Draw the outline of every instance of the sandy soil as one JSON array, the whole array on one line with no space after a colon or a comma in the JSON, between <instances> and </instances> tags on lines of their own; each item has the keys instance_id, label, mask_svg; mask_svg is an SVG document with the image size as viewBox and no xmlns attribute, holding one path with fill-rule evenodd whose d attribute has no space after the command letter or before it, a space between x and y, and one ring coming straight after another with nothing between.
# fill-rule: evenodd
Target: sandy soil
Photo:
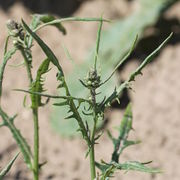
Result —
<instances>
[{"instance_id":1,"label":"sandy soil","mask_svg":"<svg viewBox=\"0 0 180 180\"><path fill-rule=\"evenodd\" d=\"M180 98L179 93L180 87L180 83L179 79L180 75L180 45L178 41L177 43L167 45L156 59L143 72L144 76L138 78L133 87L136 90L128 93L133 103L134 123L133 127L135 131L131 133L132 138L141 139L142 143L136 146L129 148L122 157L122 160L137 160L142 161L154 160L152 166L159 167L164 170L164 174L152 175L135 172L130 172L126 174L122 172L118 173L115 179L128 180L180 180L180 165L179 161L180 157L180 146L179 142L180 136ZM46 180L84 180L89 179L89 174L88 159L83 158L86 150L85 144L79 139L64 139L57 135L51 128L49 124L50 107L46 107L40 110L40 142L41 162L47 161L48 163L42 168L41 179ZM72 56L78 63L82 62L87 52L95 40L95 36L97 27L96 23L89 24L74 23L70 24L66 24L69 34L66 38L58 34L54 28L45 29L41 31L41 36L48 44L62 61L61 63L66 73L70 73L71 69L71 65L64 53L61 45L62 41L70 51ZM24 67L16 68L8 66L5 76L4 83L4 93L2 101L2 106L8 113L12 115L18 112L19 115L16 121L16 125L21 129L22 134L24 134L28 141L32 144L32 129L31 113L28 107L24 109L22 105L23 98L23 94L11 91L12 88L19 88L28 86ZM97 2L91 1L84 2L80 9L73 14L79 16L99 16L102 10L107 18L118 18L127 16L129 13L129 8L132 12L138 5L134 2L130 2L120 1L119 4L113 0L110 6L107 0L98 0ZM19 20L23 17L26 21L30 20L29 11L20 4L16 3L6 13L0 8L0 48L1 60L3 46L7 32L5 25L6 19L13 18ZM3 166L18 150L17 146L10 133L7 128L1 128L0 133L1 138L0 157L0 166ZM29 180L33 178L24 164L22 155L20 155L8 176L4 180ZM112 146L106 134L97 146L96 156L100 159L109 160L109 154L112 150ZM118 125L124 110L112 109L110 113L110 121L108 125L108 129L113 129L114 125ZM139 62L137 59L132 59L124 68L120 75L125 79L129 72L137 66ZM180 4L177 4L165 13L168 18L176 18L180 20L180 13L179 15ZM50 93L55 93L55 72L53 69L47 79L47 84ZM44 56L38 47L34 47L34 57L36 57L34 64L35 70ZM21 62L21 57L17 55L10 64L15 64L15 62Z\"/></svg>"}]
</instances>

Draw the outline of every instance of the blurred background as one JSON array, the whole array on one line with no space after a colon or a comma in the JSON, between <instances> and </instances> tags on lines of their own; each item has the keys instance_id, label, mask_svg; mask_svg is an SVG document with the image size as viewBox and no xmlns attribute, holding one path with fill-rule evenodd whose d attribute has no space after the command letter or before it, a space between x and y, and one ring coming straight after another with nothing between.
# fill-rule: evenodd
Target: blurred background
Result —
<instances>
[{"instance_id":1,"label":"blurred background","mask_svg":"<svg viewBox=\"0 0 180 180\"><path fill-rule=\"evenodd\" d=\"M100 17L103 12L103 17L113 20L111 24L104 24L99 60L103 62L101 68L102 74L107 75L127 51L131 45L136 34L140 35L136 49L126 63L117 72L112 82L102 89L103 94L111 92L114 82L119 83L127 79L129 73L137 67L147 55L153 51L172 31L174 33L173 37L143 72L143 76L138 77L136 81L133 85L133 91L124 91L120 99L121 105L114 103L107 113L104 125L104 130L109 129L113 132L115 126L119 125L121 119L125 108L129 101L132 101L134 118L133 126L135 131L131 133L131 139L142 139L142 143L126 150L120 161L133 160L137 160L143 162L153 160L152 166L161 168L165 172L162 174L152 175L135 172L119 172L114 179L129 180L174 180L179 180L180 176L180 146L179 142L180 136L180 83L179 79L180 75L180 1L176 0L62 0L0 0L0 57L2 59L5 40L7 35L6 22L9 19L14 19L18 21L22 18L29 23L31 19L31 14L36 13L49 13L59 17L77 16L84 17ZM41 153L40 158L42 162L47 161L47 164L42 168L41 179L46 180L82 180L89 179L89 174L88 159L85 159L86 146L80 138L72 136L72 132L76 130L76 125L74 122L66 123L63 119L64 115L63 112L52 108L52 102L47 107L40 109L40 149ZM89 65L96 39L98 23L86 23L75 22L63 24L67 30L67 35L64 36L52 27L47 27L39 32L40 36L53 50L59 59L68 77L68 81L73 91L74 95L88 95L80 92L79 86L77 86L78 78L85 76ZM26 73L23 67L16 68L8 65L4 80L3 108L12 115L18 112L19 115L16 122L17 126L25 136L30 143L32 143L32 133L33 125L31 119L31 111L27 108L23 108L23 94L11 91L14 88L22 88L27 87ZM0 151L0 167L4 165L19 150L8 129L4 127L0 129L1 144ZM24 164L22 156L20 156L5 180L31 180L32 178ZM107 162L110 158L113 147L105 132L97 147L96 155L98 160L103 159ZM56 94L56 80L55 76L56 72L52 69L46 79L46 88L50 94ZM34 42L33 53L34 60L33 66L36 70L41 61L45 56ZM12 60L9 65L13 65L22 62L20 54L17 54ZM76 66L74 66L67 55L64 51L63 47L67 48ZM73 79L77 77L77 81Z\"/></svg>"}]
</instances>

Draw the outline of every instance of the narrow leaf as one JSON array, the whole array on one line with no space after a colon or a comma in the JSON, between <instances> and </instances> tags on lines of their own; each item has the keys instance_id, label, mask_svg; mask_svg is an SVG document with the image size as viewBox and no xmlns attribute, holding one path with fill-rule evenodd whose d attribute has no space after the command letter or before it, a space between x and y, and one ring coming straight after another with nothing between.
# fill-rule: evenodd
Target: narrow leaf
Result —
<instances>
[{"instance_id":1,"label":"narrow leaf","mask_svg":"<svg viewBox=\"0 0 180 180\"><path fill-rule=\"evenodd\" d=\"M129 170L138 171L149 173L162 173L162 170L155 168L148 167L143 164L145 163L141 163L136 161L131 161L121 164L116 164L117 169L129 171Z\"/></svg>"},{"instance_id":2,"label":"narrow leaf","mask_svg":"<svg viewBox=\"0 0 180 180\"><path fill-rule=\"evenodd\" d=\"M68 105L68 102L67 101L63 101L65 102L55 103L52 105L59 106L63 106Z\"/></svg>"},{"instance_id":3,"label":"narrow leaf","mask_svg":"<svg viewBox=\"0 0 180 180\"><path fill-rule=\"evenodd\" d=\"M39 17L40 21L42 21L44 23L51 23L50 25L54 26L65 35L66 34L66 30L63 25L59 22L60 23L57 23L53 20L57 20L56 19L54 16L47 14L34 14ZM55 22L53 23L51 22Z\"/></svg>"},{"instance_id":4,"label":"narrow leaf","mask_svg":"<svg viewBox=\"0 0 180 180\"><path fill-rule=\"evenodd\" d=\"M135 71L131 74L129 80L127 81L131 82L129 81L134 81L136 76L140 74L141 74L142 69L149 63L153 60L153 59L159 52L164 45L169 41L173 34L172 32L159 46L159 47L156 48L150 55L145 58L145 59Z\"/></svg>"},{"instance_id":5,"label":"narrow leaf","mask_svg":"<svg viewBox=\"0 0 180 180\"><path fill-rule=\"evenodd\" d=\"M0 180L2 180L5 175L9 172L12 166L17 158L19 154L18 152L13 159L7 164L7 166L2 169L0 173Z\"/></svg>"},{"instance_id":6,"label":"narrow leaf","mask_svg":"<svg viewBox=\"0 0 180 180\"><path fill-rule=\"evenodd\" d=\"M50 60L47 58L48 59L44 60L38 69L35 81L31 84L30 91L35 92L42 93L44 91L43 86L42 75L46 74L49 68L49 64ZM41 106L43 105L41 101L41 96L35 94L31 94L32 108L37 108L35 107Z\"/></svg>"},{"instance_id":7,"label":"narrow leaf","mask_svg":"<svg viewBox=\"0 0 180 180\"><path fill-rule=\"evenodd\" d=\"M99 18L88 18L74 17L69 17L67 18L63 18L54 20L43 24L37 28L36 28L35 32L36 31L46 26L51 25L57 24L60 23L72 21L72 22L74 21L89 22L94 22L99 21L110 22L110 20Z\"/></svg>"},{"instance_id":8,"label":"narrow leaf","mask_svg":"<svg viewBox=\"0 0 180 180\"><path fill-rule=\"evenodd\" d=\"M125 143L129 142L127 140L129 132L132 128L132 111L131 104L128 104L128 105L126 109L122 120L119 128L119 137L115 140L113 140L114 148L114 150L112 156L112 161L117 162L119 161L119 158L120 154L125 147L126 146L127 148L127 144Z\"/></svg>"},{"instance_id":9,"label":"narrow leaf","mask_svg":"<svg viewBox=\"0 0 180 180\"><path fill-rule=\"evenodd\" d=\"M96 70L97 66L97 62L99 51L100 42L102 27L103 22L101 19L99 26L98 33L97 34L96 47L95 58L94 63L94 67ZM102 17L101 18L102 20Z\"/></svg>"},{"instance_id":10,"label":"narrow leaf","mask_svg":"<svg viewBox=\"0 0 180 180\"><path fill-rule=\"evenodd\" d=\"M1 116L3 120L5 125L8 127L17 143L24 157L24 160L26 164L27 164L30 169L32 168L31 159L32 155L31 150L25 139L21 134L20 132L15 126L12 120L12 118L8 117L8 116L1 108L0 106L0 116Z\"/></svg>"},{"instance_id":11,"label":"narrow leaf","mask_svg":"<svg viewBox=\"0 0 180 180\"><path fill-rule=\"evenodd\" d=\"M0 66L0 98L2 94L2 85L4 72L6 65L8 61L12 56L14 53L15 55L16 49L17 48L14 48L6 52L3 58L2 64Z\"/></svg>"},{"instance_id":12,"label":"narrow leaf","mask_svg":"<svg viewBox=\"0 0 180 180\"><path fill-rule=\"evenodd\" d=\"M29 33L37 42L44 52L50 61L58 68L59 72L60 74L61 72L61 76L65 76L64 75L63 71L59 63L57 58L51 50L43 41L42 39L41 41L41 38L29 28L27 24L22 20L22 23L24 27Z\"/></svg>"}]
</instances>

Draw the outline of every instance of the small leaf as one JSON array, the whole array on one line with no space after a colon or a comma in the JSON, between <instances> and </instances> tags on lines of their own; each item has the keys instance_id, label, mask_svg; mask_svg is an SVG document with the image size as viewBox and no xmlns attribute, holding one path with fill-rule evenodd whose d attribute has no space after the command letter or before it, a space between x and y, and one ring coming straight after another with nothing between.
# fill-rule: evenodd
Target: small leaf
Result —
<instances>
[{"instance_id":1,"label":"small leaf","mask_svg":"<svg viewBox=\"0 0 180 180\"><path fill-rule=\"evenodd\" d=\"M6 167L1 170L0 175L0 180L4 179L3 178L9 171L17 158L19 154L20 153L17 153L14 158L10 161Z\"/></svg>"},{"instance_id":2,"label":"small leaf","mask_svg":"<svg viewBox=\"0 0 180 180\"><path fill-rule=\"evenodd\" d=\"M127 140L129 132L132 128L132 111L131 104L127 104L129 105L127 106L122 120L119 128L119 137L117 139L111 138L113 141L114 146L114 150L112 156L112 161L117 162L118 162L120 154L122 153L123 149L124 149L130 145L130 141L128 141ZM132 144L131 145L134 143L132 142L131 142ZM129 142L129 144L127 143Z\"/></svg>"},{"instance_id":3,"label":"small leaf","mask_svg":"<svg viewBox=\"0 0 180 180\"><path fill-rule=\"evenodd\" d=\"M35 81L31 84L30 91L35 92L42 93L44 91L43 86L42 75L46 73L47 73L49 66L49 64L50 60L48 59L44 60L43 62L38 69ZM41 97L40 95L32 94L31 93L32 108L35 108L43 105L43 103L41 101Z\"/></svg>"},{"instance_id":4,"label":"small leaf","mask_svg":"<svg viewBox=\"0 0 180 180\"><path fill-rule=\"evenodd\" d=\"M67 101L63 101L65 102L55 103L52 105L59 106L63 106L68 105L68 102Z\"/></svg>"},{"instance_id":5,"label":"small leaf","mask_svg":"<svg viewBox=\"0 0 180 180\"><path fill-rule=\"evenodd\" d=\"M66 35L66 30L63 25L59 22L60 23L57 23L53 20L57 19L53 16L48 14L41 14L43 15L39 14L36 14L36 16L38 16L41 22L42 21L44 23L55 22L50 25L54 26L65 35Z\"/></svg>"},{"instance_id":6,"label":"small leaf","mask_svg":"<svg viewBox=\"0 0 180 180\"><path fill-rule=\"evenodd\" d=\"M74 114L70 115L64 118L66 119L70 119L75 118Z\"/></svg>"}]
</instances>

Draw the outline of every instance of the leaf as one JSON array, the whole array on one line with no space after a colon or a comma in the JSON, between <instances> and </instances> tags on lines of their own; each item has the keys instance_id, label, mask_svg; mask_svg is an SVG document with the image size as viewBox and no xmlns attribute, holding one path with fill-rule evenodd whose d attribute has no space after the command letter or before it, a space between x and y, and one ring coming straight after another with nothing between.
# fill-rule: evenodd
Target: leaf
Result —
<instances>
[{"instance_id":1,"label":"leaf","mask_svg":"<svg viewBox=\"0 0 180 180\"><path fill-rule=\"evenodd\" d=\"M127 161L129 162L122 163L118 163L114 162L108 163L103 162L101 163L96 162L95 164L97 168L101 170L102 174L101 175L101 180L108 180L105 178L109 178L112 177L114 173L118 170L125 170L126 172L131 171L138 171L142 172L155 174L156 173L162 173L162 171L161 170L157 168L152 168L145 165L151 163L151 162L146 163L142 163L135 161Z\"/></svg>"},{"instance_id":2,"label":"leaf","mask_svg":"<svg viewBox=\"0 0 180 180\"><path fill-rule=\"evenodd\" d=\"M5 175L9 172L12 166L17 158L19 154L18 152L13 159L7 164L7 166L2 169L0 173L0 180L2 180Z\"/></svg>"},{"instance_id":3,"label":"leaf","mask_svg":"<svg viewBox=\"0 0 180 180\"><path fill-rule=\"evenodd\" d=\"M84 22L94 22L98 21L97 22L99 21L110 22L109 20L100 18L95 18L89 17L91 18L86 17L88 18L74 17L70 17L66 18L56 19L48 22L41 25L37 28L34 30L36 31L46 26L50 25L59 24L59 23L62 24L64 22L73 22L77 21Z\"/></svg>"},{"instance_id":4,"label":"leaf","mask_svg":"<svg viewBox=\"0 0 180 180\"><path fill-rule=\"evenodd\" d=\"M116 164L117 169L129 171L129 170L138 171L149 173L162 173L162 170L155 168L151 168L144 165L144 163L142 163L135 161L128 161L130 162L126 162L122 164Z\"/></svg>"},{"instance_id":5,"label":"leaf","mask_svg":"<svg viewBox=\"0 0 180 180\"><path fill-rule=\"evenodd\" d=\"M119 161L119 157L123 149L124 149L130 145L135 144L134 142L128 143L130 141L127 141L128 135L130 131L132 128L132 109L131 104L127 104L129 105L127 106L122 120L120 126L118 130L119 131L119 135L117 139L111 137L112 140L114 145L114 150L112 156L112 160L113 162L117 162Z\"/></svg>"},{"instance_id":6,"label":"leaf","mask_svg":"<svg viewBox=\"0 0 180 180\"><path fill-rule=\"evenodd\" d=\"M47 73L47 72L49 68L49 65L50 61L47 57L47 59L43 61L39 68L38 68L36 77L35 81L31 84L30 91L35 92L41 93L44 92L43 85L42 75L46 73ZM35 94L31 94L32 108L36 108L43 105L43 103L41 101L41 96Z\"/></svg>"},{"instance_id":7,"label":"leaf","mask_svg":"<svg viewBox=\"0 0 180 180\"><path fill-rule=\"evenodd\" d=\"M153 58L169 40L172 37L173 33L171 33L155 50L149 55L148 55L135 71L130 74L129 78L116 89L113 92L106 100L103 105L105 107L101 107L99 108L105 109L106 106L110 104L115 100L120 97L120 96L122 92L125 88L129 88L130 86L130 82L135 80L135 77L143 73L141 72L144 67L153 60Z\"/></svg>"},{"instance_id":8,"label":"leaf","mask_svg":"<svg viewBox=\"0 0 180 180\"><path fill-rule=\"evenodd\" d=\"M94 63L95 68L96 70L98 56L99 52L99 50L101 35L103 22L101 19L99 26L97 35L96 46L95 56L94 60L95 58ZM102 17L101 18L102 20Z\"/></svg>"},{"instance_id":9,"label":"leaf","mask_svg":"<svg viewBox=\"0 0 180 180\"><path fill-rule=\"evenodd\" d=\"M169 4L177 2L173 0L153 0L149 1L145 0L140 0L140 8L136 11L126 18L113 23L111 23L111 28L102 34L101 41L101 45L98 57L98 61L101 65L101 75L103 76L100 78L105 80L111 74L116 66L132 46L132 42L134 38L138 33L139 37L139 41L143 36L144 32L147 27L151 26L158 21L158 19L164 10L168 8ZM79 82L79 79L83 79L87 72L89 67L93 67L92 55L89 55L83 63L74 68L73 72L66 78L67 83L72 93L72 96L77 97L88 97L89 92L84 89ZM77 128L77 124L72 121L66 121L62 118L65 116L65 110L58 108L54 108L52 115L52 125L55 130L59 133L65 136L74 136ZM105 96L108 97L111 95L114 90L114 86L118 84L118 79L116 75L115 75L106 84L102 86L100 90L103 93L98 97L97 101L101 101ZM128 84L122 84L121 89L117 89L118 97L120 91L124 88L126 88ZM88 116L86 121L90 122L90 118ZM115 93L112 95L116 97ZM67 132L64 131L66 128ZM93 50L94 52L95 46Z\"/></svg>"},{"instance_id":10,"label":"leaf","mask_svg":"<svg viewBox=\"0 0 180 180\"><path fill-rule=\"evenodd\" d=\"M4 72L6 65L9 59L15 54L16 50L16 48L14 48L8 51L6 50L5 54L4 55L2 64L0 66L0 98L2 94L2 85Z\"/></svg>"},{"instance_id":11,"label":"leaf","mask_svg":"<svg viewBox=\"0 0 180 180\"><path fill-rule=\"evenodd\" d=\"M37 42L44 52L49 60L58 68L59 72L60 74L61 72L61 76L65 76L64 75L63 71L59 63L57 58L48 46L43 42L39 36L30 29L26 23L22 20L22 23L24 27L29 33Z\"/></svg>"},{"instance_id":12,"label":"leaf","mask_svg":"<svg viewBox=\"0 0 180 180\"><path fill-rule=\"evenodd\" d=\"M31 159L32 155L31 150L25 139L21 134L20 132L15 126L12 120L12 118L8 117L8 116L1 108L0 106L0 116L1 116L5 126L7 126L11 132L19 147L24 157L24 160L27 165L31 170L32 168Z\"/></svg>"},{"instance_id":13,"label":"leaf","mask_svg":"<svg viewBox=\"0 0 180 180\"><path fill-rule=\"evenodd\" d=\"M53 16L48 14L36 14L33 16L37 16L39 18L41 22L45 23L49 23L54 21L55 20L57 19ZM54 22L54 23L49 24L53 26L54 26L65 35L66 35L66 30L63 25L59 22L59 23Z\"/></svg>"},{"instance_id":14,"label":"leaf","mask_svg":"<svg viewBox=\"0 0 180 180\"><path fill-rule=\"evenodd\" d=\"M169 40L172 36L174 34L172 33L159 45L160 46L156 48L150 55L145 58L145 59L140 65L130 76L128 81L130 82L135 80L135 77L140 74L142 74L142 72L141 72L143 68L153 60L154 56L158 55L157 54L162 48Z\"/></svg>"}]
</instances>

